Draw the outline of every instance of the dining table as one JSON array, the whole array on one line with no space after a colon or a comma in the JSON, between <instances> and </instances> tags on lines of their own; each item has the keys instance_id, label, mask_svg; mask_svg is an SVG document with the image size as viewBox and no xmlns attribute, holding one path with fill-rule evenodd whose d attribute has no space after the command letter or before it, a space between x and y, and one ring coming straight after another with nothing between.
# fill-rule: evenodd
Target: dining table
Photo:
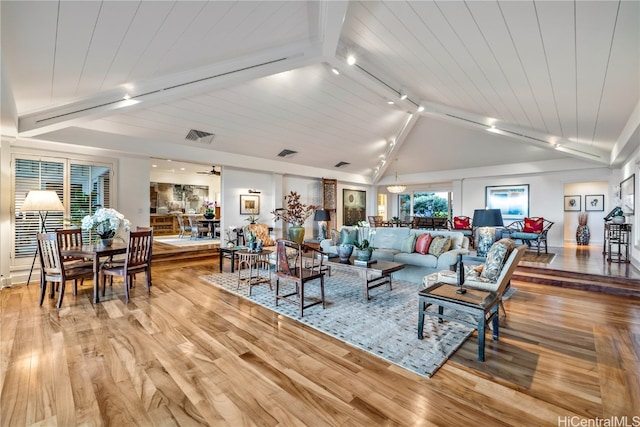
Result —
<instances>
[{"instance_id":1,"label":"dining table","mask_svg":"<svg viewBox=\"0 0 640 427\"><path fill-rule=\"evenodd\" d=\"M61 247L61 256L70 256L88 258L92 259L93 263L94 283L94 292L93 303L99 303L99 279L101 264L101 259L111 259L114 255L125 254L127 250L127 243L114 241L111 246L105 246L99 243L97 244L88 244L80 246L75 246Z\"/></svg>"}]
</instances>

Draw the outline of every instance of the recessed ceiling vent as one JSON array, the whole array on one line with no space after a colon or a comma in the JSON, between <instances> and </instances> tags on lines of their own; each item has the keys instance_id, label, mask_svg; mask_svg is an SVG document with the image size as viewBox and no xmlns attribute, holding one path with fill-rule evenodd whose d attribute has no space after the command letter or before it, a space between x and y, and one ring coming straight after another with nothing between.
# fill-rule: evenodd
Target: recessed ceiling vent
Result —
<instances>
[{"instance_id":1,"label":"recessed ceiling vent","mask_svg":"<svg viewBox=\"0 0 640 427\"><path fill-rule=\"evenodd\" d=\"M342 161L338 163L333 167L339 168L343 166L350 165L350 164L351 163Z\"/></svg>"},{"instance_id":2,"label":"recessed ceiling vent","mask_svg":"<svg viewBox=\"0 0 640 427\"><path fill-rule=\"evenodd\" d=\"M205 144L209 144L214 140L215 134L199 130L191 129L185 138L187 140L201 143Z\"/></svg>"},{"instance_id":3,"label":"recessed ceiling vent","mask_svg":"<svg viewBox=\"0 0 640 427\"><path fill-rule=\"evenodd\" d=\"M291 156L297 153L297 151L290 150L288 149L283 149L278 155L278 157L286 157Z\"/></svg>"}]
</instances>

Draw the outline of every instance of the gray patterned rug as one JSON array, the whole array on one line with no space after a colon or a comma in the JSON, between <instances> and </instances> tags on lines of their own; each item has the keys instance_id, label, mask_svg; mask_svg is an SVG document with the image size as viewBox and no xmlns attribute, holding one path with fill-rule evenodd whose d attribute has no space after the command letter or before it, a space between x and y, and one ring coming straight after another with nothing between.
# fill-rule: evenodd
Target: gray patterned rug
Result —
<instances>
[{"instance_id":1,"label":"gray patterned rug","mask_svg":"<svg viewBox=\"0 0 640 427\"><path fill-rule=\"evenodd\" d=\"M313 328L423 376L430 377L474 331L459 323L446 321L440 325L432 316L425 319L423 340L417 339L418 301L419 285L401 281L393 281L393 290L389 291L388 286L381 286L370 291L371 298L367 303L364 299L360 283L357 276L334 271L330 277L325 277L325 292L326 310L320 305L305 309L304 316L300 319L298 307L282 301L275 307L275 279L272 277L273 292L266 283L252 287L252 297L248 297L248 287L242 284L237 290L237 274L225 273L208 275L201 278L230 292L244 297L265 307L299 321ZM312 282L306 289L308 296L319 296L319 287Z\"/></svg>"}]
</instances>

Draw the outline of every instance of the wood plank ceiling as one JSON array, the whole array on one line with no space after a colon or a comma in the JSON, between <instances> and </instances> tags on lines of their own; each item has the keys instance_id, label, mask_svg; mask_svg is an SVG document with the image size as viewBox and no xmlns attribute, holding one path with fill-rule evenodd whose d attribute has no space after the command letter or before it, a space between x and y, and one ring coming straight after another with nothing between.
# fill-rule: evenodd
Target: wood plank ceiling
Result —
<instances>
[{"instance_id":1,"label":"wood plank ceiling","mask_svg":"<svg viewBox=\"0 0 640 427\"><path fill-rule=\"evenodd\" d=\"M129 142L132 151L150 154L147 142L174 146L177 160L202 159L189 151L194 143L184 139L191 128L216 134L211 143L197 146L211 151L211 158L226 158L230 165L242 156L275 161L281 149L298 150L298 155L281 161L332 171L340 160L350 164L339 169L375 181L396 171L392 156L403 174L423 172L427 152L430 171L515 162L524 155L531 161L575 157L603 165L621 160L609 157L613 149L619 151L638 128L640 91L640 3L636 1L472 2L453 1L275 2L245 1L125 1L121 2L69 1L2 1L2 66L19 114L19 137L67 141L93 134ZM452 149L465 152L465 158L452 161ZM358 59L353 67L344 62L351 53ZM491 124L498 128L493 134L484 131Z\"/></svg>"}]
</instances>

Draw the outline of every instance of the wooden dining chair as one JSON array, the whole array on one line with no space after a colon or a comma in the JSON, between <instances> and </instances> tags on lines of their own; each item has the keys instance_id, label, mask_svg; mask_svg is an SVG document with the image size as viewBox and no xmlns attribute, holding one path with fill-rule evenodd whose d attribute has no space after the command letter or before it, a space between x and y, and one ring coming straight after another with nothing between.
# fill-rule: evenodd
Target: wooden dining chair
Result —
<instances>
[{"instance_id":1,"label":"wooden dining chair","mask_svg":"<svg viewBox=\"0 0 640 427\"><path fill-rule=\"evenodd\" d=\"M112 286L114 276L119 276L123 278L125 293L125 300L129 302L129 291L132 287L135 274L145 272L147 294L151 288L151 258L153 239L153 230L149 228L141 230L129 232L127 248L124 261L122 262L113 262L104 266L100 271L100 280L102 283L102 294L104 297L106 290L106 276L109 276L110 282L110 286Z\"/></svg>"},{"instance_id":2,"label":"wooden dining chair","mask_svg":"<svg viewBox=\"0 0 640 427\"><path fill-rule=\"evenodd\" d=\"M83 245L82 229L78 228L71 228L67 229L56 229L57 239L60 247L64 248L67 247L74 247ZM62 261L67 269L76 268L93 268L93 261L85 259L84 257L76 256L62 256ZM84 283L84 278L80 277L80 285ZM77 278L74 286L77 286Z\"/></svg>"},{"instance_id":3,"label":"wooden dining chair","mask_svg":"<svg viewBox=\"0 0 640 427\"><path fill-rule=\"evenodd\" d=\"M61 307L64 295L66 282L70 280L74 281L73 295L77 295L77 279L93 278L93 268L92 264L85 266L81 264L65 266L60 250L60 246L57 232L49 233L37 233L38 250L40 258L41 268L40 280L41 284L40 306L42 306L46 292L47 283L51 283L50 297L54 299L55 293L55 288L54 284L58 284L59 294L57 308Z\"/></svg>"},{"instance_id":4,"label":"wooden dining chair","mask_svg":"<svg viewBox=\"0 0 640 427\"><path fill-rule=\"evenodd\" d=\"M200 224L195 216L189 214L188 218L191 229L191 237L196 239L205 237L209 232L209 227L204 225Z\"/></svg>"},{"instance_id":5,"label":"wooden dining chair","mask_svg":"<svg viewBox=\"0 0 640 427\"><path fill-rule=\"evenodd\" d=\"M280 300L297 305L299 308L300 317L302 317L304 309L320 304L325 308L324 287L324 279L325 271L323 268L323 256L315 256L322 253L310 247L306 249L312 252L310 258L317 261L309 265L303 261L309 259L309 255L303 257L304 251L302 246L295 242L281 239L276 241L276 265L275 269L276 281L275 303L277 307ZM305 304L305 287L307 283L315 280L319 280L320 298L315 298L314 301ZM295 287L295 291L284 294L280 294L280 280L294 283Z\"/></svg>"}]
</instances>

